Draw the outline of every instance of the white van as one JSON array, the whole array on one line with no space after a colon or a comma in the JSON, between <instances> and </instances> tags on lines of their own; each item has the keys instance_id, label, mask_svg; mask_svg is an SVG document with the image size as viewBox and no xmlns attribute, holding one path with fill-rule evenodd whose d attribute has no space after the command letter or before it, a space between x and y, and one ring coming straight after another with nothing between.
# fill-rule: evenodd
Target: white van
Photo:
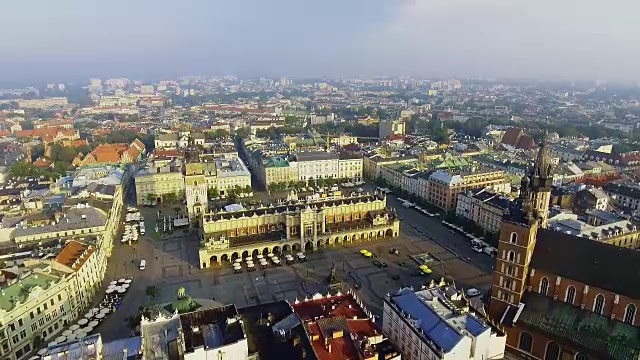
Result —
<instances>
[{"instance_id":1,"label":"white van","mask_svg":"<svg viewBox=\"0 0 640 360\"><path fill-rule=\"evenodd\" d=\"M140 262L139 269L141 270L145 270L146 266L146 262L143 258Z\"/></svg>"}]
</instances>

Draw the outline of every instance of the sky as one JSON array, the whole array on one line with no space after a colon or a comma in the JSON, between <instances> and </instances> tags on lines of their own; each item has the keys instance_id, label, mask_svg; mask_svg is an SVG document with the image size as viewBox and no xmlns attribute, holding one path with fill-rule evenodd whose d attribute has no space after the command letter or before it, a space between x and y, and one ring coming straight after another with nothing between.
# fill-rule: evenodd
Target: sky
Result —
<instances>
[{"instance_id":1,"label":"sky","mask_svg":"<svg viewBox=\"0 0 640 360\"><path fill-rule=\"evenodd\" d=\"M506 77L575 80L640 81L640 22L635 20L640 10L640 0L538 0L534 1L516 0L105 0L22 0L3 2L0 19L0 81L28 81L60 82L85 80L90 77L128 77L138 79L155 79L192 75L217 76L221 75L289 77L356 76L418 76L427 78L480 76L487 78Z\"/></svg>"}]
</instances>

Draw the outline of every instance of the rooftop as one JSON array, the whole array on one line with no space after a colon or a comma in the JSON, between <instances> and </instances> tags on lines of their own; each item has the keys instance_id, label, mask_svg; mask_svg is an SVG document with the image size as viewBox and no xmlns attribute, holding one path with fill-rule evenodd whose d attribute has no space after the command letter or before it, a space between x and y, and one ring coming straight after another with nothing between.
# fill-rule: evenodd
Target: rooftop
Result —
<instances>
[{"instance_id":1,"label":"rooftop","mask_svg":"<svg viewBox=\"0 0 640 360\"><path fill-rule=\"evenodd\" d=\"M1 288L0 299L0 309L7 311L11 311L15 307L26 302L33 290L40 289L42 290L47 289L55 283L61 280L61 277L37 271L39 272L28 272L15 282L10 285Z\"/></svg>"},{"instance_id":2,"label":"rooftop","mask_svg":"<svg viewBox=\"0 0 640 360\"><path fill-rule=\"evenodd\" d=\"M521 313L517 318L517 325L526 328L532 328L557 338L568 339L574 343L597 354L597 358L603 358L620 360L635 359L640 358L640 329L628 324L613 320L588 310L584 310L561 301L556 301L539 293L527 292L522 301L525 305Z\"/></svg>"},{"instance_id":3,"label":"rooftop","mask_svg":"<svg viewBox=\"0 0 640 360\"><path fill-rule=\"evenodd\" d=\"M15 237L26 236L38 234L62 232L72 230L91 228L105 226L107 219L107 214L99 209L86 205L78 205L64 210L63 216L50 224L34 227L24 227L18 224L13 235Z\"/></svg>"},{"instance_id":4,"label":"rooftop","mask_svg":"<svg viewBox=\"0 0 640 360\"><path fill-rule=\"evenodd\" d=\"M448 297L440 288L427 289L415 292L405 288L395 295L391 295L389 301L396 306L411 319L415 321L415 326L420 329L425 337L431 341L442 351L446 353L454 349L465 336L476 337L488 331L492 328L470 313L460 308L453 302L457 299Z\"/></svg>"},{"instance_id":5,"label":"rooftop","mask_svg":"<svg viewBox=\"0 0 640 360\"><path fill-rule=\"evenodd\" d=\"M574 236L551 230L539 229L537 239L530 267L587 284L591 286L611 291L615 293L633 298L640 298L640 270L630 270L629 266L640 263L640 252L596 241L590 241ZM568 253L573 261L566 261Z\"/></svg>"},{"instance_id":6,"label":"rooftop","mask_svg":"<svg viewBox=\"0 0 640 360\"><path fill-rule=\"evenodd\" d=\"M202 309L180 315L180 320L185 343L186 352L191 352L197 348L202 347L206 350L214 349L226 345L242 340L245 336L237 311L234 305L228 305L216 308Z\"/></svg>"},{"instance_id":7,"label":"rooftop","mask_svg":"<svg viewBox=\"0 0 640 360\"><path fill-rule=\"evenodd\" d=\"M94 247L85 245L75 240L70 240L56 258L55 261L72 269L76 271L82 267L82 266L96 249Z\"/></svg>"}]
</instances>

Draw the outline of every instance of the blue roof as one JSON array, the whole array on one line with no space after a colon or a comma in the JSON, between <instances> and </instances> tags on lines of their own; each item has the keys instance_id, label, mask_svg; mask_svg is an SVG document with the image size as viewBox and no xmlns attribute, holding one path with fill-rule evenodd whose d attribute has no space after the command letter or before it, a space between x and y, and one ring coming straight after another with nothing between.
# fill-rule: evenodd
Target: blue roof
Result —
<instances>
[{"instance_id":1,"label":"blue roof","mask_svg":"<svg viewBox=\"0 0 640 360\"><path fill-rule=\"evenodd\" d=\"M400 295L393 297L393 300L399 308L410 315L414 319L419 320L419 326L428 337L439 347L446 352L450 351L462 340L463 336L458 332L428 306L421 301L413 291L407 291Z\"/></svg>"},{"instance_id":2,"label":"blue roof","mask_svg":"<svg viewBox=\"0 0 640 360\"><path fill-rule=\"evenodd\" d=\"M481 334L490 329L487 325L481 322L473 316L467 315L466 318L466 322L465 327L468 332L475 337L479 336Z\"/></svg>"}]
</instances>

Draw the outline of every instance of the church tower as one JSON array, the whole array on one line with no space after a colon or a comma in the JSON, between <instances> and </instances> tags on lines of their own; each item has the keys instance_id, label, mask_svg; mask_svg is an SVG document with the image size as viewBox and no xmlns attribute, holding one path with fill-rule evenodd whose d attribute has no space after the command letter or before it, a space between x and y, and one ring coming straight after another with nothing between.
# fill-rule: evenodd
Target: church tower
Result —
<instances>
[{"instance_id":1,"label":"church tower","mask_svg":"<svg viewBox=\"0 0 640 360\"><path fill-rule=\"evenodd\" d=\"M185 196L187 204L187 212L191 226L199 226L202 215L208 211L207 186L202 163L200 163L199 151L193 144L185 152L185 159L186 161L184 170L185 192Z\"/></svg>"},{"instance_id":2,"label":"church tower","mask_svg":"<svg viewBox=\"0 0 640 360\"><path fill-rule=\"evenodd\" d=\"M553 168L546 146L546 140L543 139L533 167L522 179L521 183L520 196L508 213L504 215L501 227L489 307L489 317L498 322L507 314L507 310L515 311L523 296L526 288L530 262L534 251L539 228L547 228Z\"/></svg>"}]
</instances>

